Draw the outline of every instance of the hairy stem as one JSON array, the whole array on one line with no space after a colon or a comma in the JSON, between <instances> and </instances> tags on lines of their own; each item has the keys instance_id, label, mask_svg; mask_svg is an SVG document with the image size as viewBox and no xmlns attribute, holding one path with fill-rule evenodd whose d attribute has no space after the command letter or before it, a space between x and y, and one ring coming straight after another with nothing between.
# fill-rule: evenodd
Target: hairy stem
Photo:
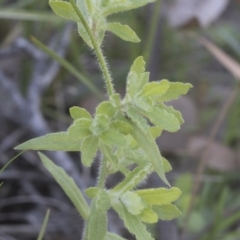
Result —
<instances>
[{"instance_id":1,"label":"hairy stem","mask_svg":"<svg viewBox=\"0 0 240 240\"><path fill-rule=\"evenodd\" d=\"M72 5L80 19L86 30L90 38L96 55L102 72L103 74L107 90L108 95L109 97L113 95L115 91L114 90L113 84L112 82L112 78L108 69L107 63L105 59L102 51L100 46L96 40L95 37L92 32L88 25L88 24L80 11L74 1L75 0L72 0L70 1Z\"/></svg>"},{"instance_id":2,"label":"hairy stem","mask_svg":"<svg viewBox=\"0 0 240 240\"><path fill-rule=\"evenodd\" d=\"M105 157L103 156L102 155L102 159L100 167L99 179L98 180L97 187L102 188L106 187L105 186L105 182L107 177L108 172L107 169L107 161Z\"/></svg>"}]
</instances>

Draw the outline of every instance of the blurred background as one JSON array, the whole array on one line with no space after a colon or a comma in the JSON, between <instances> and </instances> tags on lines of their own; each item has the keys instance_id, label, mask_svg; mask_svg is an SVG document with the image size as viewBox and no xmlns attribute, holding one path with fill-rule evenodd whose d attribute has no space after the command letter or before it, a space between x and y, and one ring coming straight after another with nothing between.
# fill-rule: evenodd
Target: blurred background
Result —
<instances>
[{"instance_id":1,"label":"blurred background","mask_svg":"<svg viewBox=\"0 0 240 240\"><path fill-rule=\"evenodd\" d=\"M124 95L126 77L133 60L140 55L144 55L151 80L167 79L171 81L190 82L194 87L190 93L171 103L174 107L182 112L185 123L177 134L164 132L157 141L163 156L169 160L174 170L166 175L171 183L182 190L182 196L176 203L182 212L182 216L175 220L148 226L157 240L240 240L240 87L240 0L157 0L156 2L139 9L111 16L110 21L118 20L131 26L142 40L140 44L127 43L107 32L103 47L111 69L117 91ZM68 109L73 106L81 106L93 113L96 105L105 95L105 88L94 56L79 36L76 25L54 15L49 8L47 0L0 0L0 168L19 152L12 149L24 141L47 133L66 130L71 123ZM47 209L52 209L45 240L79 240L82 232L83 222L61 189L40 163L36 152L28 151L16 159L0 176L0 182L4 182L0 189L0 240L29 240L36 239ZM75 180L81 190L94 185L98 171L98 160L90 170L82 166L78 153L51 152L47 155L65 169ZM125 229L114 213L110 211L109 230L118 233L129 240L134 239ZM145 184L149 187L161 186L161 182L153 174ZM107 187L114 186L122 176L114 175L108 180ZM41 41L44 45L32 41L32 36Z\"/></svg>"}]
</instances>

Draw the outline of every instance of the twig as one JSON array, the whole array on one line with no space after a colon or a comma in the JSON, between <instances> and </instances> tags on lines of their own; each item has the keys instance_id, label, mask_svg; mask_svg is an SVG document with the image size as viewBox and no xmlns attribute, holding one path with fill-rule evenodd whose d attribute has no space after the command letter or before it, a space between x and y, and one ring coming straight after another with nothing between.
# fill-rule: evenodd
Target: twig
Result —
<instances>
[{"instance_id":1,"label":"twig","mask_svg":"<svg viewBox=\"0 0 240 240\"><path fill-rule=\"evenodd\" d=\"M197 194L201 186L202 180L201 182L203 172L204 172L208 158L208 154L212 144L222 123L226 116L229 110L236 98L239 92L239 90L238 89L234 89L225 103L222 108L216 123L213 127L211 131L205 148L201 155L199 163L196 174L196 180L194 185L193 185L190 202L189 205L184 222L182 234L182 238L183 238L186 231L187 226L196 200Z\"/></svg>"}]
</instances>

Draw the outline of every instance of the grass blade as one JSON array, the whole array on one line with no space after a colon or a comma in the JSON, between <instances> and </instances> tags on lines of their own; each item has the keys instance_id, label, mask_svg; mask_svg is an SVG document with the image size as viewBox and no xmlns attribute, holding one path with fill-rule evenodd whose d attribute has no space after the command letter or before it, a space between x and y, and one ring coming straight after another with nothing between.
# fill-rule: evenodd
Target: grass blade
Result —
<instances>
[{"instance_id":1,"label":"grass blade","mask_svg":"<svg viewBox=\"0 0 240 240\"><path fill-rule=\"evenodd\" d=\"M41 229L38 236L37 240L42 240L45 233L47 224L49 219L50 214L50 210L48 209L45 216Z\"/></svg>"},{"instance_id":2,"label":"grass blade","mask_svg":"<svg viewBox=\"0 0 240 240\"><path fill-rule=\"evenodd\" d=\"M61 57L53 51L38 40L34 37L31 37L32 42L36 45L43 51L58 62L72 74L81 82L89 88L94 94L95 95L101 99L103 99L103 94L99 91L95 85L91 83L91 81L76 69L76 68L63 58Z\"/></svg>"},{"instance_id":3,"label":"grass blade","mask_svg":"<svg viewBox=\"0 0 240 240\"><path fill-rule=\"evenodd\" d=\"M0 175L13 161L25 152L25 150L21 152L15 156L4 165L2 169L0 169Z\"/></svg>"},{"instance_id":4,"label":"grass blade","mask_svg":"<svg viewBox=\"0 0 240 240\"><path fill-rule=\"evenodd\" d=\"M51 13L42 13L29 11L19 10L6 9L2 9L1 11L0 9L0 19L7 19L16 20L35 21L39 21L48 22L59 23L63 21L63 20L58 18L58 17Z\"/></svg>"}]
</instances>

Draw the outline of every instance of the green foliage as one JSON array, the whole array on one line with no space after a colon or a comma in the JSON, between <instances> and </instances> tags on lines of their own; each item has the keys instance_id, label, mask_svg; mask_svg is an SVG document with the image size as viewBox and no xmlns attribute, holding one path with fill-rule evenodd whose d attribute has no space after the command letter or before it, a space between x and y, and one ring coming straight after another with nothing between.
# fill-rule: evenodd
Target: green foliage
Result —
<instances>
[{"instance_id":1,"label":"green foliage","mask_svg":"<svg viewBox=\"0 0 240 240\"><path fill-rule=\"evenodd\" d=\"M181 113L166 105L165 102L176 99L187 92L192 87L190 84L174 83L165 80L149 82L149 73L144 71L146 64L142 56L136 59L130 69L127 79L126 95L123 99L115 92L105 59L101 49L101 45L106 31L110 31L126 41L139 42L140 40L132 29L126 25L118 23L108 23L106 17L117 12L129 10L143 6L154 0L80 0L74 1L50 0L50 5L54 12L64 18L77 22L79 33L83 39L95 52L106 83L108 95L108 101L104 101L99 104L93 116L83 108L77 107L70 108L70 112L73 122L66 132L53 133L30 140L15 148L21 150L37 150L74 151L81 152L81 163L90 168L99 150L102 158L100 169L98 186L85 189L86 196L92 199L90 209L85 199L72 178L67 175L64 170L57 166L40 152L39 155L44 165L63 189L86 222L86 227L83 238L85 240L125 240L115 234L107 232L107 212L111 207L116 211L128 230L136 236L137 240L154 240L143 223L155 223L159 220L169 220L179 216L180 211L171 203L179 198L181 192L177 187L135 190L152 172L156 172L163 182L171 187L164 173L171 171L171 165L166 159L162 157L155 140L163 131L176 132L184 122ZM107 176L119 171L126 177L112 189L105 189L104 184Z\"/></svg>"},{"instance_id":2,"label":"green foliage","mask_svg":"<svg viewBox=\"0 0 240 240\"><path fill-rule=\"evenodd\" d=\"M89 215L89 207L80 190L75 183L72 178L68 176L64 170L60 167L56 165L43 154L39 152L39 156L41 159L43 164L47 170L51 173L55 180L56 180L63 190L68 196L78 211L84 219L87 219Z\"/></svg>"},{"instance_id":3,"label":"green foliage","mask_svg":"<svg viewBox=\"0 0 240 240\"><path fill-rule=\"evenodd\" d=\"M45 216L41 229L38 236L37 240L42 240L45 233L46 229L50 214L50 210L48 209Z\"/></svg>"}]
</instances>

